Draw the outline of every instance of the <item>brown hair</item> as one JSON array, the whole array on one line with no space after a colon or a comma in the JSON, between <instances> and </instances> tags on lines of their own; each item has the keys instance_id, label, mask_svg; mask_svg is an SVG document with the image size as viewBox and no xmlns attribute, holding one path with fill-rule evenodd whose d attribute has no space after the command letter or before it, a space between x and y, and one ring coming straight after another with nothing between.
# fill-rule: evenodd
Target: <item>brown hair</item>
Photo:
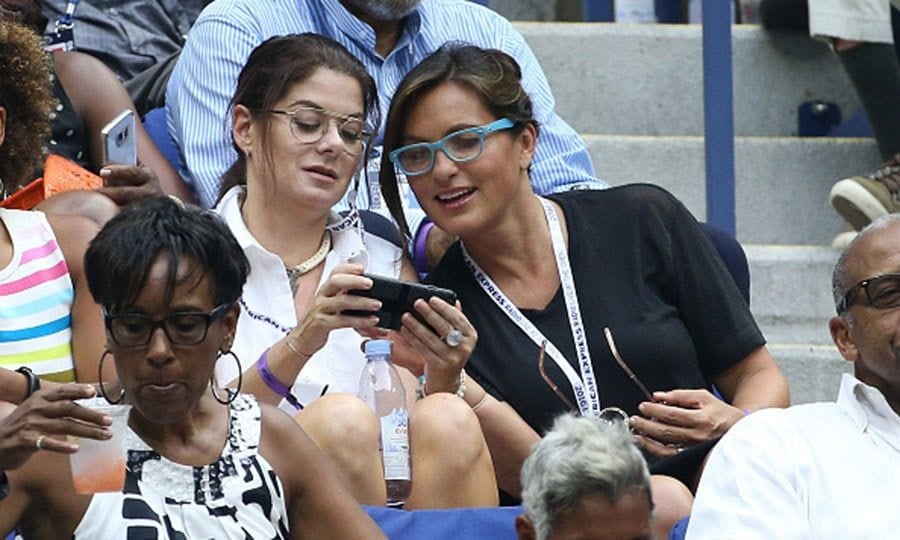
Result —
<instances>
[{"instance_id":1,"label":"brown hair","mask_svg":"<svg viewBox=\"0 0 900 540\"><path fill-rule=\"evenodd\" d=\"M326 68L355 79L363 92L365 122L368 130L373 134L366 143L364 152L361 158L364 162L370 152L372 140L379 124L379 113L377 91L374 81L363 64L340 44L328 38L313 33L306 33L270 38L253 50L239 76L236 90L230 104L232 110L237 105L242 105L249 109L256 120L266 117L265 112L273 108L276 102L283 98L293 85L305 81L320 68ZM233 146L238 155L237 159L223 175L219 195L220 199L233 186L246 184L246 158L232 138ZM271 170L273 166L271 155L268 150L270 138L270 120L265 119L261 139L267 167Z\"/></svg>"},{"instance_id":2,"label":"brown hair","mask_svg":"<svg viewBox=\"0 0 900 540\"><path fill-rule=\"evenodd\" d=\"M5 140L0 147L0 178L5 188L10 194L31 178L28 177L40 164L44 151L44 145L50 132L49 116L55 103L49 83L51 70L49 58L43 49L41 40L32 30L20 24L0 21L0 102L0 106L7 110Z\"/></svg>"},{"instance_id":3,"label":"brown hair","mask_svg":"<svg viewBox=\"0 0 900 540\"><path fill-rule=\"evenodd\" d=\"M529 124L533 125L537 133L538 125L534 117L531 99L521 84L521 71L515 60L503 51L450 42L434 52L408 73L396 90L387 116L380 173L380 183L385 202L399 226L405 241L411 234L402 209L396 172L389 158L389 153L402 145L406 120L411 109L425 93L446 82L459 82L472 89L479 97L482 104L497 118L510 118L516 125L512 132L517 135Z\"/></svg>"}]
</instances>

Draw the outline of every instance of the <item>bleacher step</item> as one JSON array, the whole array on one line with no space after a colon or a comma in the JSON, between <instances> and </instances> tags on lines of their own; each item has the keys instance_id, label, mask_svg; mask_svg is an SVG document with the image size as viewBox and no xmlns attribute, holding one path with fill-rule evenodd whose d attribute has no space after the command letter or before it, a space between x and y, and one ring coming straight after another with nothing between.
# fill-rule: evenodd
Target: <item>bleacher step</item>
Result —
<instances>
[{"instance_id":1,"label":"bleacher step","mask_svg":"<svg viewBox=\"0 0 900 540\"><path fill-rule=\"evenodd\" d=\"M518 22L514 25L525 37L545 72L556 99L556 111L579 132L640 135L702 135L703 128L702 26L697 25L670 25L603 23L548 23ZM837 103L846 118L860 109L856 96L836 57L826 45L798 31L767 31L756 25L733 26L734 113L736 134L746 136L797 135L797 108L804 101L821 100Z\"/></svg>"},{"instance_id":2,"label":"bleacher step","mask_svg":"<svg viewBox=\"0 0 900 540\"><path fill-rule=\"evenodd\" d=\"M769 344L769 349L788 381L790 387L792 404L796 404L823 401L834 401L837 396L840 380L843 373L852 373L852 364L842 358L834 346L796 345Z\"/></svg>"},{"instance_id":3,"label":"bleacher step","mask_svg":"<svg viewBox=\"0 0 900 540\"><path fill-rule=\"evenodd\" d=\"M793 245L745 245L751 274L751 309L769 344L769 349L788 379L794 403L835 399L841 373L850 371L852 366L839 355L830 338L828 322L835 313L831 292L831 273L839 253L829 247Z\"/></svg>"},{"instance_id":4,"label":"bleacher step","mask_svg":"<svg viewBox=\"0 0 900 540\"><path fill-rule=\"evenodd\" d=\"M844 138L738 137L735 143L737 236L742 243L829 245L836 234L846 231L848 227L828 203L828 194L834 182L845 177L871 170L880 160L876 145L872 139ZM588 134L584 137L599 177L614 185L633 182L649 182L663 186L681 199L698 219L705 219L705 153L703 137L663 137Z\"/></svg>"}]
</instances>

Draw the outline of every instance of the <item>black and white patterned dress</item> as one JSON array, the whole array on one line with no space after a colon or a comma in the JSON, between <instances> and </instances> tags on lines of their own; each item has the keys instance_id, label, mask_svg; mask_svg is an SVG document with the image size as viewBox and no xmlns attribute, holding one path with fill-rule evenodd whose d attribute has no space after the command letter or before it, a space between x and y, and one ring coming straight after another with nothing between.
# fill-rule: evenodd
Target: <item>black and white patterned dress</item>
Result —
<instances>
[{"instance_id":1,"label":"black and white patterned dress","mask_svg":"<svg viewBox=\"0 0 900 540\"><path fill-rule=\"evenodd\" d=\"M130 428L127 435L128 463L125 486L122 493L102 493L94 495L86 512L74 533L76 539L118 538L137 539L290 539L288 519L281 482L268 462L258 452L261 427L260 407L253 397L241 394L232 402L228 440L219 459L207 466L193 467L174 463L150 449Z\"/></svg>"}]
</instances>

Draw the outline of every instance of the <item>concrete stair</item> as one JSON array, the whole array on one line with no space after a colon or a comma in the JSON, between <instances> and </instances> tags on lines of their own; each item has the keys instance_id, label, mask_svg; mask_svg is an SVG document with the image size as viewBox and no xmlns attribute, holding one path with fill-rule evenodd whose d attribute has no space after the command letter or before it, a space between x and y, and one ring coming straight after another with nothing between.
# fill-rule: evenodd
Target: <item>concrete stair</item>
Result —
<instances>
[{"instance_id":1,"label":"concrete stair","mask_svg":"<svg viewBox=\"0 0 900 540\"><path fill-rule=\"evenodd\" d=\"M872 139L842 138L805 138L777 136L773 137L737 137L735 147L737 237L743 244L829 245L835 235L847 229L846 223L829 206L828 193L836 180L867 170L880 161L876 145ZM634 182L648 182L661 185L679 197L698 219L706 219L704 137L696 136L648 136L583 134L598 175L613 185Z\"/></svg>"},{"instance_id":2,"label":"concrete stair","mask_svg":"<svg viewBox=\"0 0 900 540\"><path fill-rule=\"evenodd\" d=\"M830 339L827 322L834 313L829 278L838 253L828 246L835 235L849 229L828 204L828 193L835 180L872 169L880 161L876 145L871 139L797 137L797 109L801 102L817 99L837 103L847 118L860 108L853 89L829 48L800 33L768 32L757 26L734 26L733 36L737 235L747 251L751 272L751 308L769 342L769 347L790 382L793 403L835 399L840 375L853 367L841 358ZM583 135L599 176L613 185L634 182L652 182L676 194L700 220L705 219L705 171L703 134L702 31L699 26L518 22L515 27L523 33L543 68L556 97L556 111Z\"/></svg>"},{"instance_id":3,"label":"concrete stair","mask_svg":"<svg viewBox=\"0 0 900 540\"><path fill-rule=\"evenodd\" d=\"M556 98L558 113L579 131L585 133L644 135L703 135L702 28L698 25L662 25L595 23L517 23L516 28L522 32L544 70ZM797 135L797 106L804 101L819 99L837 103L847 116L859 109L859 103L835 56L826 45L797 32L769 32L756 25L733 26L733 55L736 134L740 136L768 136Z\"/></svg>"}]
</instances>

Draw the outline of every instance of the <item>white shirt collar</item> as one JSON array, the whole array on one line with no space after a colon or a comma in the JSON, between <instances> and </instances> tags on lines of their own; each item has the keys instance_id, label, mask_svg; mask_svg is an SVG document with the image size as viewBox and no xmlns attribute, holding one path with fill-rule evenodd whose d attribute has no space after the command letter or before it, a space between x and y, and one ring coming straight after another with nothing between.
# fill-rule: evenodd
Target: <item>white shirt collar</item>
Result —
<instances>
[{"instance_id":1,"label":"white shirt collar","mask_svg":"<svg viewBox=\"0 0 900 540\"><path fill-rule=\"evenodd\" d=\"M843 374L837 402L838 406L846 412L861 432L868 432L900 451L900 416L893 410L880 390L861 381L851 374Z\"/></svg>"},{"instance_id":2,"label":"white shirt collar","mask_svg":"<svg viewBox=\"0 0 900 540\"><path fill-rule=\"evenodd\" d=\"M247 189L243 186L234 186L226 192L215 209L228 224L239 244L245 251L249 249L258 250L266 254L275 256L259 243L247 227L241 214L240 199ZM369 260L368 254L358 228L352 227L340 232L332 232L332 250L326 260L326 266L323 275L323 280L329 275L332 268L338 264L345 262L360 264L367 268ZM332 225L342 220L341 215L331 210L326 225ZM337 257L331 256L333 252Z\"/></svg>"}]
</instances>

